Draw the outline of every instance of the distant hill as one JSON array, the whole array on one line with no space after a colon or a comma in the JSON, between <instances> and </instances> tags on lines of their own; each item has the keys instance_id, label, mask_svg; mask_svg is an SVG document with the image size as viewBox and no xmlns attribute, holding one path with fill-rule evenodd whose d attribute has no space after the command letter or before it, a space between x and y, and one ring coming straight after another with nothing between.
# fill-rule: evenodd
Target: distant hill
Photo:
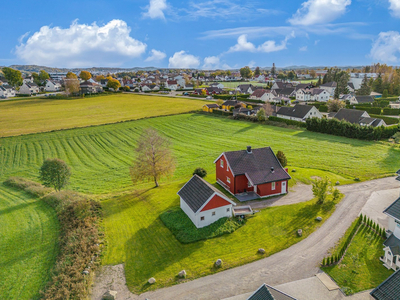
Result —
<instances>
[{"instance_id":1,"label":"distant hill","mask_svg":"<svg viewBox=\"0 0 400 300\"><path fill-rule=\"evenodd\" d=\"M18 70L26 72L39 72L41 69L49 73L65 73L71 71L77 73L83 70L95 73L100 72L106 72L113 73L125 71L137 71L141 70L146 71L154 71L158 68L151 67L147 67L143 68L139 67L129 68L115 68L103 67L81 68L62 68L50 67L34 65L12 65L8 67Z\"/></svg>"}]
</instances>

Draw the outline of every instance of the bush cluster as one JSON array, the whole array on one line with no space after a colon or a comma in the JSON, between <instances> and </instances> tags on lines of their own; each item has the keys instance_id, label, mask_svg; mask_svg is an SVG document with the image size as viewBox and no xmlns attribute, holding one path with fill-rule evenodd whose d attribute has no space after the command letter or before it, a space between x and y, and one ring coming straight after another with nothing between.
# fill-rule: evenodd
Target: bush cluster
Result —
<instances>
[{"instance_id":1,"label":"bush cluster","mask_svg":"<svg viewBox=\"0 0 400 300\"><path fill-rule=\"evenodd\" d=\"M400 109L386 108L384 108L383 111L383 115L400 115Z\"/></svg>"},{"instance_id":2,"label":"bush cluster","mask_svg":"<svg viewBox=\"0 0 400 300\"><path fill-rule=\"evenodd\" d=\"M286 119L273 116L269 116L269 120L271 121L287 123L285 124L290 125L301 127L306 127L306 123L297 121L291 120Z\"/></svg>"},{"instance_id":3,"label":"bush cluster","mask_svg":"<svg viewBox=\"0 0 400 300\"><path fill-rule=\"evenodd\" d=\"M382 115L375 115L371 114L370 117L373 118L379 118L384 120L387 125L390 125L399 124L399 119L397 118L384 116Z\"/></svg>"},{"instance_id":4,"label":"bush cluster","mask_svg":"<svg viewBox=\"0 0 400 300\"><path fill-rule=\"evenodd\" d=\"M365 140L374 140L387 139L392 137L395 133L399 131L399 126L381 127L361 126L357 124L353 124L343 120L331 119L324 119L312 118L306 120L306 126L307 130L317 132L324 133L351 138L355 138Z\"/></svg>"},{"instance_id":5,"label":"bush cluster","mask_svg":"<svg viewBox=\"0 0 400 300\"><path fill-rule=\"evenodd\" d=\"M102 235L99 230L99 223L101 219L101 207L99 203L93 200L88 199L74 192L70 191L51 192L52 190L32 181L17 177L12 177L4 183L15 188L21 189L33 195L41 197L49 205L54 208L57 214L61 230L59 240L59 249L60 253L56 263L51 273L51 278L41 295L43 299L61 300L64 299L85 299L89 296L90 276L83 274L84 270L93 271L99 263L100 246Z\"/></svg>"}]
</instances>

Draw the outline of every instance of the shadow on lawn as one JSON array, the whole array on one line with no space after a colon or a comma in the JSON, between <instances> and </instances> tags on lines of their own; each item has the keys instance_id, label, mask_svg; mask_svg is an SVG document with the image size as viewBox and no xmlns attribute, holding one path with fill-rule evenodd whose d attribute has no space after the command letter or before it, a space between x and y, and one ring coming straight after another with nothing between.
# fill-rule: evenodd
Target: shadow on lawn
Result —
<instances>
[{"instance_id":1,"label":"shadow on lawn","mask_svg":"<svg viewBox=\"0 0 400 300\"><path fill-rule=\"evenodd\" d=\"M141 286L138 292L142 293L148 290L151 285L146 281L153 276L158 281L157 275L167 269L172 265L176 264L176 268L170 278L164 281L171 281L178 283L185 280L177 277L177 274L184 269L188 270L188 266L179 264L180 261L189 256L194 252L198 251L204 246L204 241L199 241L195 243L183 245L173 235L169 229L165 227L161 220L158 218L146 228L143 228L136 232L132 238L128 240L125 245L126 249L125 251L126 255L125 269L127 284L129 286Z\"/></svg>"},{"instance_id":2,"label":"shadow on lawn","mask_svg":"<svg viewBox=\"0 0 400 300\"><path fill-rule=\"evenodd\" d=\"M302 131L293 135L293 136L301 138L305 138L314 141L314 143L312 144L318 145L321 141L326 142L330 142L346 144L346 145L350 144L355 147L361 147L370 146L374 141L361 140L352 138L348 138L340 136L333 135L315 132L307 131Z\"/></svg>"}]
</instances>

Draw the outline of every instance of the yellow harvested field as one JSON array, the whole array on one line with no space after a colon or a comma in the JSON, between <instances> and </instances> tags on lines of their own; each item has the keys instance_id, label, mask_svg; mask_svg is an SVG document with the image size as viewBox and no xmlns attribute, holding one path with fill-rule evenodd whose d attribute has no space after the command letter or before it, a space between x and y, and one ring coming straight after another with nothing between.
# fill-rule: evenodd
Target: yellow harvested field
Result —
<instances>
[{"instance_id":1,"label":"yellow harvested field","mask_svg":"<svg viewBox=\"0 0 400 300\"><path fill-rule=\"evenodd\" d=\"M45 99L32 99L0 102L0 137L13 136L25 134L89 126L120 122L130 120L135 120L150 117L161 116L182 113L191 111L201 109L204 104L209 103L202 100L156 96L151 96L132 94L117 94L112 95L84 98L63 100Z\"/></svg>"}]
</instances>

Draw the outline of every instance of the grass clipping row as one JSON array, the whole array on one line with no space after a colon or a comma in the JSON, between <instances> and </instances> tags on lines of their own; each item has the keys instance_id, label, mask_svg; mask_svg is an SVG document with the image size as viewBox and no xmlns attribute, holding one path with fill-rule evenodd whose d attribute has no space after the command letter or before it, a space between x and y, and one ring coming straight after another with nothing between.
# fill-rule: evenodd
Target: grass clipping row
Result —
<instances>
[{"instance_id":1,"label":"grass clipping row","mask_svg":"<svg viewBox=\"0 0 400 300\"><path fill-rule=\"evenodd\" d=\"M52 190L44 187L38 183L17 177L12 177L5 182L6 185L23 190L35 196L41 197L42 200L55 209L60 223L61 230L59 240L59 255L57 259L56 264L51 272L51 278L42 295L43 299L88 299L90 280L91 276L83 273L84 269L91 273L99 263L99 258L101 238L101 234L98 229L101 218L101 207L99 203L93 200L88 199L72 191L68 191L52 192Z\"/></svg>"}]
</instances>

